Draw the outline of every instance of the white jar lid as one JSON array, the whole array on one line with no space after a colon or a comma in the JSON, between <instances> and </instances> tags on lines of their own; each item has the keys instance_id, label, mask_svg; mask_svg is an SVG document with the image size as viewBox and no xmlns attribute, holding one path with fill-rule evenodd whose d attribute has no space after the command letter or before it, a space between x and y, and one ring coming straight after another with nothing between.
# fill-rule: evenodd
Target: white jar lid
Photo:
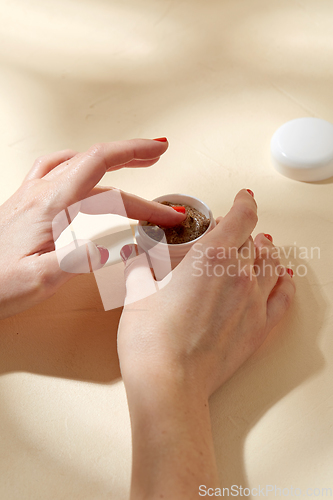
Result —
<instances>
[{"instance_id":1,"label":"white jar lid","mask_svg":"<svg viewBox=\"0 0 333 500\"><path fill-rule=\"evenodd\" d=\"M333 124L324 120L316 118L307 117L292 120L281 126L274 134L271 141L271 151L273 163L276 170L287 177L300 181L317 181L326 179L333 176Z\"/></svg>"}]
</instances>

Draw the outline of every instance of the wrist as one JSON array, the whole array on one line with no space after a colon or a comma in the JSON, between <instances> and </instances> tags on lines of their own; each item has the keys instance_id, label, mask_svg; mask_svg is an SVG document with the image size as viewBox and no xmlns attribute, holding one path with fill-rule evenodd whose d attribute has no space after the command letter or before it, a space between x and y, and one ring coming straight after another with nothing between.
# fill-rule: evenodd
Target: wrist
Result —
<instances>
[{"instance_id":1,"label":"wrist","mask_svg":"<svg viewBox=\"0 0 333 500\"><path fill-rule=\"evenodd\" d=\"M147 360L144 365L135 362L125 365L121 361L121 371L126 390L129 406L157 405L155 404L163 405L170 401L175 401L179 400L188 405L208 402L208 394L199 382L200 378L198 373L193 374L189 369L179 362L164 359L155 363Z\"/></svg>"},{"instance_id":2,"label":"wrist","mask_svg":"<svg viewBox=\"0 0 333 500\"><path fill-rule=\"evenodd\" d=\"M132 429L133 453L132 484L132 498L156 499L160 494L167 498L180 499L184 500L196 498L201 484L218 485L208 401L201 391L180 377L156 375L149 380L146 375L144 382L125 384L127 393Z\"/></svg>"}]
</instances>

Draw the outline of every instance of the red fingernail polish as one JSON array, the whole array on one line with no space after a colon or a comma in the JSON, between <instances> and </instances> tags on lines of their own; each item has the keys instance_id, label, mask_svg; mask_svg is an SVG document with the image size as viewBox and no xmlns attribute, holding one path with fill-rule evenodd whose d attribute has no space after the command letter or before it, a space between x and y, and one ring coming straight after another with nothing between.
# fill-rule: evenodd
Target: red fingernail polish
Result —
<instances>
[{"instance_id":1,"label":"red fingernail polish","mask_svg":"<svg viewBox=\"0 0 333 500\"><path fill-rule=\"evenodd\" d=\"M293 277L294 273L292 269L288 268L286 270L288 274L292 277Z\"/></svg>"},{"instance_id":2,"label":"red fingernail polish","mask_svg":"<svg viewBox=\"0 0 333 500\"><path fill-rule=\"evenodd\" d=\"M166 137L163 137L154 139L153 140L161 142L167 142L167 138Z\"/></svg>"},{"instance_id":3,"label":"red fingernail polish","mask_svg":"<svg viewBox=\"0 0 333 500\"><path fill-rule=\"evenodd\" d=\"M101 264L104 265L107 261L109 257L109 253L108 249L103 246L97 245L97 247L101 255Z\"/></svg>"},{"instance_id":4,"label":"red fingernail polish","mask_svg":"<svg viewBox=\"0 0 333 500\"><path fill-rule=\"evenodd\" d=\"M132 253L132 247L130 245L126 245L121 249L120 254L123 260L124 261L126 262L128 258L129 258Z\"/></svg>"},{"instance_id":5,"label":"red fingernail polish","mask_svg":"<svg viewBox=\"0 0 333 500\"><path fill-rule=\"evenodd\" d=\"M185 207L181 206L173 206L172 208L177 212L185 214L186 212L186 211Z\"/></svg>"},{"instance_id":6,"label":"red fingernail polish","mask_svg":"<svg viewBox=\"0 0 333 500\"><path fill-rule=\"evenodd\" d=\"M247 191L254 199L254 195L253 191L252 191L249 189L247 189Z\"/></svg>"},{"instance_id":7,"label":"red fingernail polish","mask_svg":"<svg viewBox=\"0 0 333 500\"><path fill-rule=\"evenodd\" d=\"M273 243L273 239L271 235L269 234L264 234L264 235L269 241Z\"/></svg>"}]
</instances>

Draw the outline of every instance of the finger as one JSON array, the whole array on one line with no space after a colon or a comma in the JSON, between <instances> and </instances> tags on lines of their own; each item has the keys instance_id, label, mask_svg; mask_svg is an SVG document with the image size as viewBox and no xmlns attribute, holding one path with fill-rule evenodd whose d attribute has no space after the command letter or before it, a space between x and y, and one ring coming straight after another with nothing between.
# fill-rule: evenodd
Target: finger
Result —
<instances>
[{"instance_id":1,"label":"finger","mask_svg":"<svg viewBox=\"0 0 333 500\"><path fill-rule=\"evenodd\" d=\"M267 333L275 327L279 322L292 303L293 298L296 290L293 278L286 272L284 272L279 278L268 299L267 304L267 321L266 325Z\"/></svg>"},{"instance_id":2,"label":"finger","mask_svg":"<svg viewBox=\"0 0 333 500\"><path fill-rule=\"evenodd\" d=\"M267 299L278 280L280 274L281 266L279 256L279 249L273 245L273 243L266 237L264 233L259 233L256 237L254 241L256 251L255 268L258 284L264 295Z\"/></svg>"},{"instance_id":3,"label":"finger","mask_svg":"<svg viewBox=\"0 0 333 500\"><path fill-rule=\"evenodd\" d=\"M253 198L245 188L236 195L232 208L219 224L212 230L210 234L212 238L216 238L219 242L223 241L225 245L240 248L250 236L256 225L258 220L257 213L257 205Z\"/></svg>"},{"instance_id":4,"label":"finger","mask_svg":"<svg viewBox=\"0 0 333 500\"><path fill-rule=\"evenodd\" d=\"M78 214L80 210L81 202L77 202L69 207L57 213L52 220L51 224L52 226L52 233L54 243L58 239L61 234L72 222ZM73 236L74 240L76 238Z\"/></svg>"},{"instance_id":5,"label":"finger","mask_svg":"<svg viewBox=\"0 0 333 500\"><path fill-rule=\"evenodd\" d=\"M40 157L36 159L31 169L28 173L26 177L24 178L23 183L27 181L44 177L46 175L56 167L62 163L72 158L79 153L78 152L68 149L59 151L46 155Z\"/></svg>"},{"instance_id":6,"label":"finger","mask_svg":"<svg viewBox=\"0 0 333 500\"><path fill-rule=\"evenodd\" d=\"M43 254L38 257L39 263L39 268L43 270L43 281L49 289L44 292L54 291L70 279L76 275L96 271L105 265L109 256L109 252L105 247L97 246L89 240L78 240L66 246L57 250Z\"/></svg>"},{"instance_id":7,"label":"finger","mask_svg":"<svg viewBox=\"0 0 333 500\"><path fill-rule=\"evenodd\" d=\"M246 241L238 250L238 257L244 262L248 263L249 265L253 265L255 260L255 247L252 236L250 236Z\"/></svg>"},{"instance_id":8,"label":"finger","mask_svg":"<svg viewBox=\"0 0 333 500\"><path fill-rule=\"evenodd\" d=\"M277 258L278 260L279 253L278 248L274 245L273 241L273 237L271 235L263 233L260 233L255 237L254 242L256 250L256 253L258 256L272 254L273 258Z\"/></svg>"},{"instance_id":9,"label":"finger","mask_svg":"<svg viewBox=\"0 0 333 500\"><path fill-rule=\"evenodd\" d=\"M186 214L178 213L170 207L159 203L146 200L131 194L122 192L116 188L96 187L91 192L89 197L72 205L56 214L52 221L52 228L53 240L56 242L60 235L71 223L75 218L79 212L92 215L101 214L115 214L134 219L147 221L167 227L179 224L186 218Z\"/></svg>"},{"instance_id":10,"label":"finger","mask_svg":"<svg viewBox=\"0 0 333 500\"><path fill-rule=\"evenodd\" d=\"M125 245L120 252L122 258L125 265L125 277L126 291L125 306L129 304L140 300L155 293L158 289L155 281L152 275L149 263L145 252L139 253L139 248L135 245Z\"/></svg>"},{"instance_id":11,"label":"finger","mask_svg":"<svg viewBox=\"0 0 333 500\"><path fill-rule=\"evenodd\" d=\"M123 164L116 167L112 167L112 171L118 170L124 168L143 168L151 166L158 162L159 158L161 157L158 157L151 160L139 160L135 159Z\"/></svg>"},{"instance_id":12,"label":"finger","mask_svg":"<svg viewBox=\"0 0 333 500\"><path fill-rule=\"evenodd\" d=\"M75 241L64 247L55 250L56 257L61 270L68 273L76 274L89 273L97 270L103 267L107 261L109 256L109 252L105 247L97 246L89 240L75 240ZM50 257L54 259L54 256Z\"/></svg>"},{"instance_id":13,"label":"finger","mask_svg":"<svg viewBox=\"0 0 333 500\"><path fill-rule=\"evenodd\" d=\"M93 195L81 201L80 208L80 212L88 214L104 214L111 213L138 220L146 221L164 226L173 226L181 223L186 218L186 214L176 212L173 208L153 201L149 201L132 194L124 192L114 188L100 187L99 186L90 191Z\"/></svg>"},{"instance_id":14,"label":"finger","mask_svg":"<svg viewBox=\"0 0 333 500\"><path fill-rule=\"evenodd\" d=\"M61 197L57 198L61 204L62 209L76 202L85 198L106 172L128 163L134 160L151 160L160 157L167 149L169 143L145 139L134 139L128 141L98 144L92 147L85 153L73 158L57 177L52 178L56 192L61 192Z\"/></svg>"},{"instance_id":15,"label":"finger","mask_svg":"<svg viewBox=\"0 0 333 500\"><path fill-rule=\"evenodd\" d=\"M127 163L112 168L112 171L118 170L124 168L131 168L138 167L142 168L152 166L158 161L160 157L150 160L133 160ZM58 165L56 169L54 169L47 174L44 178L49 181L55 180L55 179L59 178L62 173L68 169L68 161ZM82 157L83 157L83 153L79 153L75 156L77 160ZM111 170L106 170L109 171Z\"/></svg>"}]
</instances>

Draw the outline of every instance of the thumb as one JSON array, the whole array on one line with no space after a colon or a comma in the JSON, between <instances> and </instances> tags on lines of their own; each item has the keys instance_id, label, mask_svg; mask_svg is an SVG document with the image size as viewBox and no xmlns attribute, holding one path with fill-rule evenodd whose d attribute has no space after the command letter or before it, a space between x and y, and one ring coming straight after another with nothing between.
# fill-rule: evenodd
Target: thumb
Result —
<instances>
[{"instance_id":1,"label":"thumb","mask_svg":"<svg viewBox=\"0 0 333 500\"><path fill-rule=\"evenodd\" d=\"M58 263L61 270L67 273L77 274L88 273L95 271L103 267L107 261L109 256L108 250L104 247L95 245L91 240L77 240L64 247L55 250Z\"/></svg>"},{"instance_id":2,"label":"thumb","mask_svg":"<svg viewBox=\"0 0 333 500\"><path fill-rule=\"evenodd\" d=\"M125 269L124 273L125 277L126 289L125 306L131 303L138 301L155 293L158 289L157 284L153 278L147 256L137 245L131 244L133 245L125 245L120 252L121 257L125 265Z\"/></svg>"},{"instance_id":3,"label":"thumb","mask_svg":"<svg viewBox=\"0 0 333 500\"><path fill-rule=\"evenodd\" d=\"M102 268L108 259L109 253L107 249L101 246L97 246L89 240L77 240L62 248L57 249L54 251L42 254L38 258L40 268L42 271L44 281L49 289L52 293L69 280L76 274L89 273Z\"/></svg>"}]
</instances>

